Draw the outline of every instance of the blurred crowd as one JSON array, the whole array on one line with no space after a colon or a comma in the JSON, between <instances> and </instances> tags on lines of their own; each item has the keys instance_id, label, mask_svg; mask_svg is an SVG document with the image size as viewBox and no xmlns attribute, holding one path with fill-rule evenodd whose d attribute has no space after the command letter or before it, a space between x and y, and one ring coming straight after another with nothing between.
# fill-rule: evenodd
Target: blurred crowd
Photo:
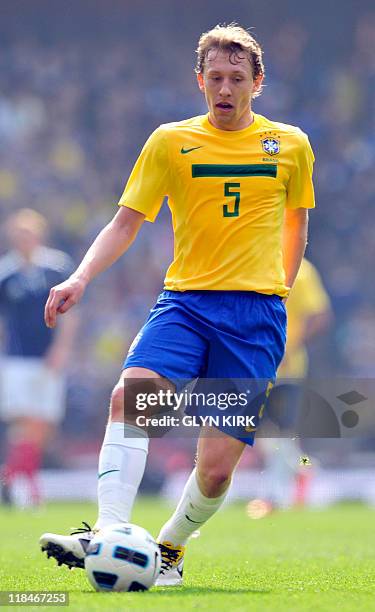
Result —
<instances>
[{"instance_id":1,"label":"blurred crowd","mask_svg":"<svg viewBox=\"0 0 375 612\"><path fill-rule=\"evenodd\" d=\"M178 120L206 112L204 101L196 86L193 71L198 16L182 10L181 17L186 20L186 33L180 37L181 27L173 29L167 15L152 27L145 17L145 32L136 21L135 7L125 3L128 14L124 28L95 37L95 31L86 31L84 13L79 34L54 38L38 31L37 25L21 36L8 36L0 54L0 218L3 223L10 210L26 205L43 213L50 223L49 243L68 252L77 263L97 232L113 215L127 177L145 139L160 123ZM375 13L358 13L343 46L335 53L335 43L326 35L325 49L310 27L308 19L289 19L268 30L264 27L254 30L265 50L266 88L255 104L255 111L282 122L296 124L309 134L316 156L315 178L317 209L311 213L309 256L321 273L333 305L335 324L318 346L312 346L312 373L354 376L372 376L375 359L375 286L372 271L375 254L375 205ZM154 226L147 223L129 253L92 284L82 305L79 340L72 356L69 377L68 412L64 427L67 434L79 437L89 429L94 436L102 430L110 390L119 373L123 357L162 286L163 275L171 257L173 247L169 216L166 205ZM251 15L235 16L242 23L251 25ZM0 250L7 250L3 239Z\"/></svg>"}]
</instances>

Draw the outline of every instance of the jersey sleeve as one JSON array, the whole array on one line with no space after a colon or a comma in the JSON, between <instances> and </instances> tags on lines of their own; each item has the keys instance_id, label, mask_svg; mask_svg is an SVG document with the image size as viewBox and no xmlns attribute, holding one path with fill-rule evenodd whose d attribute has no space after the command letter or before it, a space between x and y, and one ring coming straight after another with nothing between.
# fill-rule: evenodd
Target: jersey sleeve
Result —
<instances>
[{"instance_id":1,"label":"jersey sleeve","mask_svg":"<svg viewBox=\"0 0 375 612\"><path fill-rule=\"evenodd\" d=\"M47 272L49 271L53 273L53 275L50 280L54 284L64 282L74 271L76 267L72 258L65 252L47 247L41 247L37 258L35 262L38 265Z\"/></svg>"},{"instance_id":2,"label":"jersey sleeve","mask_svg":"<svg viewBox=\"0 0 375 612\"><path fill-rule=\"evenodd\" d=\"M2 281L0 281L0 317L3 313L5 300L4 287L4 282Z\"/></svg>"},{"instance_id":3,"label":"jersey sleeve","mask_svg":"<svg viewBox=\"0 0 375 612\"><path fill-rule=\"evenodd\" d=\"M146 215L146 220L154 222L159 212L165 196L168 195L169 183L169 167L168 154L165 130L161 125L151 135L145 144L134 166L118 205L128 207Z\"/></svg>"},{"instance_id":4,"label":"jersey sleeve","mask_svg":"<svg viewBox=\"0 0 375 612\"><path fill-rule=\"evenodd\" d=\"M61 252L61 256L62 254L61 261L61 268L60 272L61 278L61 282L62 282L68 278L75 270L76 266L72 258L66 253Z\"/></svg>"},{"instance_id":5,"label":"jersey sleeve","mask_svg":"<svg viewBox=\"0 0 375 612\"><path fill-rule=\"evenodd\" d=\"M307 136L301 131L299 141L297 148L295 163L290 177L288 182L286 208L314 208L315 204L314 189L312 180L313 166L315 158Z\"/></svg>"}]
</instances>

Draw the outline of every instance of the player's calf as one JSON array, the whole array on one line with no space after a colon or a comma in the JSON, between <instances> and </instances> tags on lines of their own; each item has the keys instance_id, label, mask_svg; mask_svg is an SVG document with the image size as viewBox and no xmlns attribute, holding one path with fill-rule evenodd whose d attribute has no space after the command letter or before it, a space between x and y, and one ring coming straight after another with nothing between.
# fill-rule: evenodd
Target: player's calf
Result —
<instances>
[{"instance_id":1,"label":"player's calf","mask_svg":"<svg viewBox=\"0 0 375 612\"><path fill-rule=\"evenodd\" d=\"M215 498L221 496L228 488L231 482L232 473L231 469L226 470L219 466L213 466L213 467L200 470L197 470L197 477L201 491L207 498Z\"/></svg>"}]
</instances>

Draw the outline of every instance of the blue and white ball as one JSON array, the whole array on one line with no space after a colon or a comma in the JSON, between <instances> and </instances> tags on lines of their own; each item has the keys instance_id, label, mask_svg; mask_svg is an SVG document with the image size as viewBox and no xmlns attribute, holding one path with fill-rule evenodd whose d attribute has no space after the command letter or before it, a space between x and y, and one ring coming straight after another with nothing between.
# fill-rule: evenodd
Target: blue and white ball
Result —
<instances>
[{"instance_id":1,"label":"blue and white ball","mask_svg":"<svg viewBox=\"0 0 375 612\"><path fill-rule=\"evenodd\" d=\"M90 542L85 560L85 567L88 578L92 586L98 591L143 591L152 587L160 573L161 556L159 547L150 534L140 526L128 523L120 523L103 528Z\"/></svg>"}]
</instances>

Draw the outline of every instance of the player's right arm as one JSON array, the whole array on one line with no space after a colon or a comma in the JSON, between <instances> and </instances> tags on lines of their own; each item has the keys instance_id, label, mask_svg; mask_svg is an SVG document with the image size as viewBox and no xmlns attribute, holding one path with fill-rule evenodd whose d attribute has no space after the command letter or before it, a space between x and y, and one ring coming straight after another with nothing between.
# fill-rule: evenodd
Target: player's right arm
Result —
<instances>
[{"instance_id":1,"label":"player's right arm","mask_svg":"<svg viewBox=\"0 0 375 612\"><path fill-rule=\"evenodd\" d=\"M169 159L167 147L165 129L160 125L151 135L145 144L129 178L123 194L119 203L120 209L112 220L100 233L89 249L77 270L71 276L68 280L52 288L45 308L45 322L48 327L55 327L57 315L65 313L81 299L87 285L93 278L113 264L129 247L135 238L144 220L154 221L161 207L164 197L169 192Z\"/></svg>"},{"instance_id":2,"label":"player's right arm","mask_svg":"<svg viewBox=\"0 0 375 612\"><path fill-rule=\"evenodd\" d=\"M51 289L45 308L45 322L48 327L55 328L57 316L66 312L80 300L87 286L93 278L111 266L130 246L134 240L145 218L145 214L122 205L112 220L104 227L88 250L78 268L67 280Z\"/></svg>"}]
</instances>

